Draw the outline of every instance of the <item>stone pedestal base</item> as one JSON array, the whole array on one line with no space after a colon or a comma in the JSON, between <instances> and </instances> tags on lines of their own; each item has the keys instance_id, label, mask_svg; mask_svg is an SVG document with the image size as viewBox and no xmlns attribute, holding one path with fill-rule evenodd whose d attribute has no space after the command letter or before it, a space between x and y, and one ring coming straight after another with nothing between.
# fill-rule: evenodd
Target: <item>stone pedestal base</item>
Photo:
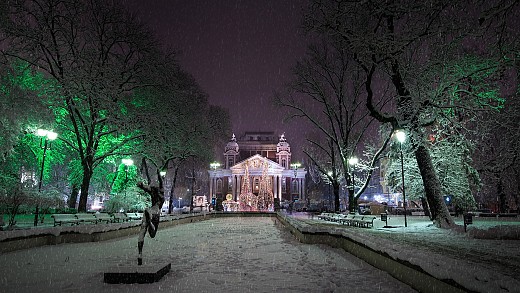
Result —
<instances>
[{"instance_id":1,"label":"stone pedestal base","mask_svg":"<svg viewBox=\"0 0 520 293\"><path fill-rule=\"evenodd\" d=\"M151 283L159 281L164 275L170 271L171 267L171 263L166 264L156 264L140 265L116 267L110 269L104 273L104 282L113 284L122 283L128 284L131 283Z\"/></svg>"}]
</instances>

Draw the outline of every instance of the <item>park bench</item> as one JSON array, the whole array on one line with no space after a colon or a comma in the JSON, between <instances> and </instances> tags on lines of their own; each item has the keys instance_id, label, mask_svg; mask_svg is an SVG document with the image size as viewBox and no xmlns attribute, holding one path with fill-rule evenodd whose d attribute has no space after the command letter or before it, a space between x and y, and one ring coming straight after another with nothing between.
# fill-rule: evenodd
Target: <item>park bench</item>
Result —
<instances>
[{"instance_id":1,"label":"park bench","mask_svg":"<svg viewBox=\"0 0 520 293\"><path fill-rule=\"evenodd\" d=\"M345 225L352 226L357 226L357 223L360 217L360 216L353 215L351 214L347 214L349 215L344 215L340 222L341 223Z\"/></svg>"},{"instance_id":2,"label":"park bench","mask_svg":"<svg viewBox=\"0 0 520 293\"><path fill-rule=\"evenodd\" d=\"M54 214L50 216L54 219L54 226L61 226L64 224L78 225L79 224L79 220L76 218L74 214Z\"/></svg>"},{"instance_id":3,"label":"park bench","mask_svg":"<svg viewBox=\"0 0 520 293\"><path fill-rule=\"evenodd\" d=\"M316 217L318 217L318 219L321 219L329 221L332 219L333 215L332 213L322 213Z\"/></svg>"},{"instance_id":4,"label":"park bench","mask_svg":"<svg viewBox=\"0 0 520 293\"><path fill-rule=\"evenodd\" d=\"M373 216L363 216L361 220L358 222L358 226L360 227L369 228L373 227L373 221L377 218Z\"/></svg>"},{"instance_id":5,"label":"park bench","mask_svg":"<svg viewBox=\"0 0 520 293\"><path fill-rule=\"evenodd\" d=\"M109 223L114 221L114 219L110 214L106 213L95 213L96 223L104 222Z\"/></svg>"},{"instance_id":6,"label":"park bench","mask_svg":"<svg viewBox=\"0 0 520 293\"><path fill-rule=\"evenodd\" d=\"M97 221L96 217L92 214L84 213L80 213L82 214L76 214L76 217L79 222L84 223L97 223Z\"/></svg>"},{"instance_id":7,"label":"park bench","mask_svg":"<svg viewBox=\"0 0 520 293\"><path fill-rule=\"evenodd\" d=\"M142 218L142 213L126 213L126 214L130 220L141 220Z\"/></svg>"},{"instance_id":8,"label":"park bench","mask_svg":"<svg viewBox=\"0 0 520 293\"><path fill-rule=\"evenodd\" d=\"M330 219L328 220L335 222L341 223L346 216L347 218L347 215L341 214L331 214Z\"/></svg>"},{"instance_id":9,"label":"park bench","mask_svg":"<svg viewBox=\"0 0 520 293\"><path fill-rule=\"evenodd\" d=\"M124 213L114 213L113 216L114 222L122 222L129 221L129 217Z\"/></svg>"}]
</instances>

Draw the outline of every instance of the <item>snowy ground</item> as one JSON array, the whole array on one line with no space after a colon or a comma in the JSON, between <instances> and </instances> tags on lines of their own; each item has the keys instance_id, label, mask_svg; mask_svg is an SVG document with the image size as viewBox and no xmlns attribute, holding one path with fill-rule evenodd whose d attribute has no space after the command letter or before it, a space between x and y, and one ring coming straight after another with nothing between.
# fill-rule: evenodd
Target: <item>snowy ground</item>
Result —
<instances>
[{"instance_id":1,"label":"snowy ground","mask_svg":"<svg viewBox=\"0 0 520 293\"><path fill-rule=\"evenodd\" d=\"M145 262L172 262L172 270L159 282L152 284L103 284L103 272L109 267L136 262L136 237L130 237L104 242L54 245L13 252L0 255L1 270L0 275L0 286L2 292L152 292L156 291L179 292L415 292L409 287L401 283L387 274L340 250L321 245L300 244L287 232L279 227L273 218L221 218L170 227L159 231L155 239L146 238L144 252Z\"/></svg>"},{"instance_id":2,"label":"snowy ground","mask_svg":"<svg viewBox=\"0 0 520 293\"><path fill-rule=\"evenodd\" d=\"M346 228L340 224L332 223L321 220L311 219L306 214L294 214L292 216L307 224L311 225L313 230L319 230L342 235L363 243L375 250L385 252L395 259L406 261L418 266L439 279L452 279L471 291L480 292L520 292L520 218L473 218L473 225L468 225L468 232L464 232L462 218L457 219L457 223L461 225L455 230L439 229L433 226L427 217L408 217L408 227L404 228L404 218L400 216L389 216L388 225L397 228L383 228L386 224L378 219L374 223L374 229Z\"/></svg>"},{"instance_id":3,"label":"snowy ground","mask_svg":"<svg viewBox=\"0 0 520 293\"><path fill-rule=\"evenodd\" d=\"M172 270L160 282L152 284L115 285L103 283L103 273L107 268L136 262L136 237L132 236L104 242L56 245L23 250L0 255L0 292L151 292L156 291L179 292L403 292L414 292L411 288L343 251L324 246L301 244L277 224L273 218L219 218L210 220L175 226L160 230L155 239L146 238L144 253L146 262L172 262ZM519 218L505 219L474 218L474 225L469 226L466 234L462 228L455 230L436 229L426 217L408 217L408 228L403 227L404 218L390 215L388 225L397 228L383 228L384 222L376 220L372 229L348 227L323 221L305 214L293 213L291 219L314 230L344 235L377 250L387 253L393 258L411 262L437 278L452 279L474 292L520 292L520 222ZM88 233L101 229L114 229L106 225L83 225L79 227L42 228L4 232L0 232L0 239L25 235L73 230L83 233ZM487 238L501 238L494 241Z\"/></svg>"}]
</instances>

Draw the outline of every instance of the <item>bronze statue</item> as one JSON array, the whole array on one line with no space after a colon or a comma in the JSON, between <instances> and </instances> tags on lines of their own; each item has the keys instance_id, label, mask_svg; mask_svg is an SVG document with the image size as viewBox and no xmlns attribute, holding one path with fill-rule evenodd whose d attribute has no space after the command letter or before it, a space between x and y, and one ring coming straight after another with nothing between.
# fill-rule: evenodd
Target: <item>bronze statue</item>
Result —
<instances>
[{"instance_id":1,"label":"bronze statue","mask_svg":"<svg viewBox=\"0 0 520 293\"><path fill-rule=\"evenodd\" d=\"M160 217L161 208L165 200L164 195L164 189L160 181L159 187L151 185L146 186L141 181L136 185L151 196L151 200L152 206L144 211L140 230L138 236L138 265L142 265L142 252L144 243L144 239L147 231L148 231L150 237L154 238L158 229Z\"/></svg>"}]
</instances>

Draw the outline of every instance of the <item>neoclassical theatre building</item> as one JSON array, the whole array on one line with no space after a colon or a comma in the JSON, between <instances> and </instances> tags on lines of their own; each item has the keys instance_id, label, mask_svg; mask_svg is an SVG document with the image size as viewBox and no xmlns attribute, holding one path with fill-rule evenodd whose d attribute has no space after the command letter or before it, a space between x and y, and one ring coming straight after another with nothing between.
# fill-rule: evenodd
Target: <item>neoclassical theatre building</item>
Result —
<instances>
[{"instance_id":1,"label":"neoclassical theatre building","mask_svg":"<svg viewBox=\"0 0 520 293\"><path fill-rule=\"evenodd\" d=\"M215 166L209 170L210 184L210 197L215 198L217 206L221 206L228 211L274 211L275 202L294 201L304 202L306 198L305 191L305 176L307 172L303 167L292 164L290 146L283 134L278 137L272 132L246 132L243 137L237 139L234 134L225 147L224 156L224 163L220 166Z\"/></svg>"}]
</instances>

